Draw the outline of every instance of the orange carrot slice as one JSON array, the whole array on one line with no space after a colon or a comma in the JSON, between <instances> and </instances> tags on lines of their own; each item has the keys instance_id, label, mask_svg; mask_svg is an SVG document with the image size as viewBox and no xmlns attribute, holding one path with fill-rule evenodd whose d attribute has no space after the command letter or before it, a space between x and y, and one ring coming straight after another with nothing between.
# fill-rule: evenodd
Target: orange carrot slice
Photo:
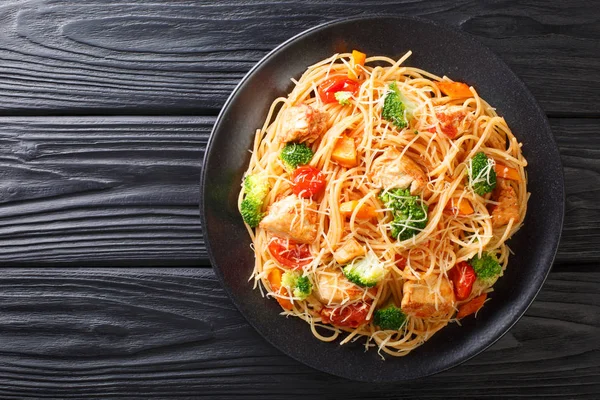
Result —
<instances>
[{"instance_id":1,"label":"orange carrot slice","mask_svg":"<svg viewBox=\"0 0 600 400\"><path fill-rule=\"evenodd\" d=\"M457 98L472 97L473 95L470 90L468 85L461 82L441 81L436 83L438 87L442 92L448 96L453 98Z\"/></svg>"}]
</instances>

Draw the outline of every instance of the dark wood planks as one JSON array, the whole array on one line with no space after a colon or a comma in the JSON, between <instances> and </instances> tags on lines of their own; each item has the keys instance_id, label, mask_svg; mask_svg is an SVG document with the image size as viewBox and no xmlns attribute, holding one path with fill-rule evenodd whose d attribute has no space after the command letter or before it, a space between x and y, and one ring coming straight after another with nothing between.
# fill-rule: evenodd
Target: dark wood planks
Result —
<instances>
[{"instance_id":1,"label":"dark wood planks","mask_svg":"<svg viewBox=\"0 0 600 400\"><path fill-rule=\"evenodd\" d=\"M200 225L198 205L200 172L203 155L214 117L0 117L0 262L4 265L101 265L105 266L150 265L208 265L207 256ZM600 119L550 119L562 153L567 189L567 211L563 235L557 263L596 262L600 261L600 248L589 245L600 240L600 207L598 203L600 139L597 135Z\"/></svg>"},{"instance_id":2,"label":"dark wood planks","mask_svg":"<svg viewBox=\"0 0 600 400\"><path fill-rule=\"evenodd\" d=\"M53 117L49 118L0 118L0 262L5 265L73 264L78 265L188 265L207 264L200 225L198 204L200 167L204 150L214 118L198 117Z\"/></svg>"},{"instance_id":3,"label":"dark wood planks","mask_svg":"<svg viewBox=\"0 0 600 400\"><path fill-rule=\"evenodd\" d=\"M0 280L0 398L162 398L166 397L219 399L224 398L267 399L295 398L344 399L381 398L476 398L527 394L541 398L570 398L576 395L594 398L600 395L600 276L598 272L578 273L575 264L570 272L553 273L527 314L511 331L489 350L463 365L430 378L401 385L373 385L346 381L312 370L283 355L268 344L247 324L227 298L209 269L4 269Z\"/></svg>"},{"instance_id":4,"label":"dark wood planks","mask_svg":"<svg viewBox=\"0 0 600 400\"><path fill-rule=\"evenodd\" d=\"M0 43L0 113L5 115L50 113L55 114L207 114L216 113L244 73L270 50L293 35L318 24L339 18L384 14L421 16L456 27L474 35L502 57L526 83L547 112L556 116L600 115L599 103L591 100L598 91L600 26L595 3L583 0L564 2L529 1L500 4L465 0L450 2L420 0L387 2L305 1L301 3L270 1L255 3L242 0L231 0L211 3L176 0L163 2L94 0L90 1L9 0L0 6L0 23L3 28Z\"/></svg>"}]
</instances>

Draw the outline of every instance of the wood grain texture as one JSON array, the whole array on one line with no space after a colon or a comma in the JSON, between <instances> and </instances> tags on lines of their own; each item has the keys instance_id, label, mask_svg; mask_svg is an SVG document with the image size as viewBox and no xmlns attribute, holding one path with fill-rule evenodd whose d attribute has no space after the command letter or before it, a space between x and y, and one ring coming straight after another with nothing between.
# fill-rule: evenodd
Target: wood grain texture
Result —
<instances>
[{"instance_id":1,"label":"wood grain texture","mask_svg":"<svg viewBox=\"0 0 600 400\"><path fill-rule=\"evenodd\" d=\"M209 265L200 226L198 204L200 171L203 155L214 117L0 117L0 262L4 265L100 265L104 266L185 265ZM600 150L600 119L553 119L551 125L560 146L565 172L567 199L566 219L557 263L600 262L600 248L589 244L600 242L600 206L597 200L600 188Z\"/></svg>"},{"instance_id":2,"label":"wood grain texture","mask_svg":"<svg viewBox=\"0 0 600 400\"><path fill-rule=\"evenodd\" d=\"M0 118L0 262L5 265L73 264L78 265L190 265L207 264L200 225L198 204L200 167L204 150L214 118L198 117L53 117L49 118Z\"/></svg>"},{"instance_id":3,"label":"wood grain texture","mask_svg":"<svg viewBox=\"0 0 600 400\"><path fill-rule=\"evenodd\" d=\"M502 57L526 83L546 111L554 116L600 115L598 102L589 100L598 92L600 29L596 3L583 0L565 2L529 1L525 2L435 1L370 1L358 2L313 0L304 2L231 0L216 2L173 0L160 2L108 0L5 0L0 7L0 108L2 114L128 114L211 114L216 112L242 76L266 53L290 37L312 26L339 18L385 14L421 16L450 25L472 34Z\"/></svg>"},{"instance_id":4,"label":"wood grain texture","mask_svg":"<svg viewBox=\"0 0 600 400\"><path fill-rule=\"evenodd\" d=\"M574 264L571 272L553 273L535 302L522 320L492 348L463 365L438 375L402 385L374 385L352 382L312 370L285 356L265 342L243 319L220 288L210 269L5 269L0 279L0 398L119 398L300 399L425 398L473 398L529 395L540 398L599 397L600 390L600 274L596 272L581 274Z\"/></svg>"}]
</instances>

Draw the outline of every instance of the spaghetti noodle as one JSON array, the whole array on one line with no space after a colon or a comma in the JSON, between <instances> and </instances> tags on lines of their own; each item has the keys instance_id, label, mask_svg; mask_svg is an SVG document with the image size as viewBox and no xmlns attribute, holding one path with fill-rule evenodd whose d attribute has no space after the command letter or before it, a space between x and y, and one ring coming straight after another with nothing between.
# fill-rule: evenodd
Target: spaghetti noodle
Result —
<instances>
[{"instance_id":1,"label":"spaghetti noodle","mask_svg":"<svg viewBox=\"0 0 600 400\"><path fill-rule=\"evenodd\" d=\"M381 56L368 57L356 50L351 54L337 54L308 67L287 97L277 98L272 104L263 127L257 130L239 204L253 243L255 262L252 278L259 289L279 302L284 314L304 319L318 340L333 341L346 333L340 344L366 336L365 345L394 356L406 355L450 322L478 311L507 265L510 251L505 242L520 228L527 208L526 163L519 143L502 117L469 86L403 64L411 52L396 60Z\"/></svg>"}]
</instances>

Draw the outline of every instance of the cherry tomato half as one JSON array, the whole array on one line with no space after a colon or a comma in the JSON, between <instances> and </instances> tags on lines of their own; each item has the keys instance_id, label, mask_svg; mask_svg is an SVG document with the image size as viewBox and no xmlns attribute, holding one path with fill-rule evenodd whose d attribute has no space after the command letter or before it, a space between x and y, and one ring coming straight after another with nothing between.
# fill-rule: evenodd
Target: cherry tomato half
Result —
<instances>
[{"instance_id":1,"label":"cherry tomato half","mask_svg":"<svg viewBox=\"0 0 600 400\"><path fill-rule=\"evenodd\" d=\"M309 264L313 259L308 244L299 244L292 241L276 237L271 240L268 246L269 251L274 258L282 265L294 269L298 269L305 265Z\"/></svg>"},{"instance_id":2,"label":"cherry tomato half","mask_svg":"<svg viewBox=\"0 0 600 400\"><path fill-rule=\"evenodd\" d=\"M367 322L367 317L370 306L368 303L361 303L357 304L353 304L339 308L332 308L324 307L320 312L323 322L339 326L346 326L356 328Z\"/></svg>"},{"instance_id":3,"label":"cherry tomato half","mask_svg":"<svg viewBox=\"0 0 600 400\"><path fill-rule=\"evenodd\" d=\"M449 274L454 286L455 297L459 300L463 300L467 299L470 295L472 290L473 285L476 279L476 274L472 266L467 263L463 261L456 264Z\"/></svg>"},{"instance_id":4,"label":"cherry tomato half","mask_svg":"<svg viewBox=\"0 0 600 400\"><path fill-rule=\"evenodd\" d=\"M338 101L335 97L335 93L340 91L344 91L351 92L354 96L358 91L359 87L359 83L355 81L344 76L337 76L328 79L324 81L319 85L317 90L320 98L325 103L334 103Z\"/></svg>"},{"instance_id":5,"label":"cherry tomato half","mask_svg":"<svg viewBox=\"0 0 600 400\"><path fill-rule=\"evenodd\" d=\"M293 189L293 193L300 197L307 198L312 198L317 195L318 195L324 191L326 184L325 176L321 172L319 169L307 165L296 168L292 175Z\"/></svg>"}]
</instances>

